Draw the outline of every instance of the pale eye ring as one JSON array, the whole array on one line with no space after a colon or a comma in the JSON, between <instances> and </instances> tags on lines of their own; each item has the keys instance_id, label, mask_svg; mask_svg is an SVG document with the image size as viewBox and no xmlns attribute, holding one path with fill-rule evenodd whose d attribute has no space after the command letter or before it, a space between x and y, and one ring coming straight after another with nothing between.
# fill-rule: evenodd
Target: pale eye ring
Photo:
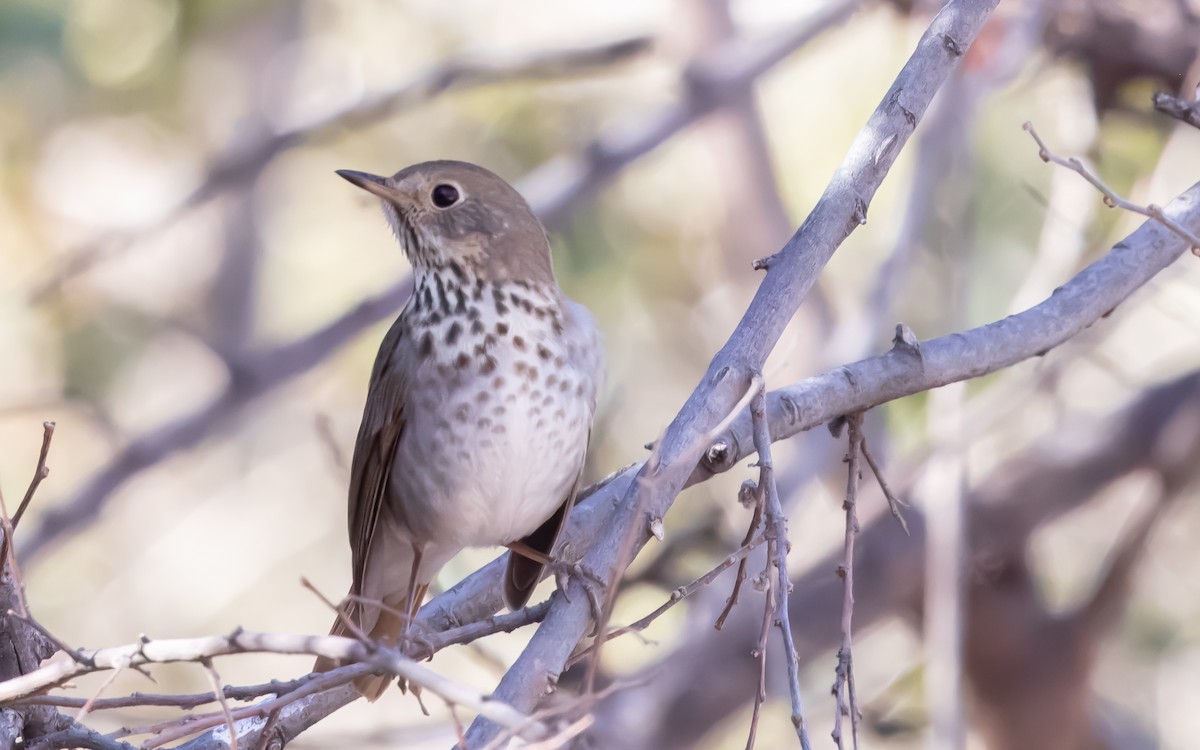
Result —
<instances>
[{"instance_id":1,"label":"pale eye ring","mask_svg":"<svg viewBox=\"0 0 1200 750\"><path fill-rule=\"evenodd\" d=\"M440 209L445 209L454 205L460 201L461 196L459 191L453 184L442 183L434 187L431 193L431 200L434 206Z\"/></svg>"}]
</instances>

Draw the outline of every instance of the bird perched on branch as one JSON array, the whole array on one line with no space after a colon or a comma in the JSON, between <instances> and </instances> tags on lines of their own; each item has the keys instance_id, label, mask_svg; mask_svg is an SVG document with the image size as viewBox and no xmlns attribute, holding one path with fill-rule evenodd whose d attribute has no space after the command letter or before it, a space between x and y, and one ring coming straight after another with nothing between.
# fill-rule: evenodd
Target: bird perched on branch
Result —
<instances>
[{"instance_id":1,"label":"bird perched on branch","mask_svg":"<svg viewBox=\"0 0 1200 750\"><path fill-rule=\"evenodd\" d=\"M414 269L414 293L385 337L375 362L351 467L349 530L353 565L351 590L331 631L339 636L352 632L347 622L383 644L395 645L415 615L434 576L447 561L465 547L507 545L512 548L503 584L504 603L513 611L525 605L539 579L575 497L584 463L603 366L599 334L588 311L565 297L554 276L546 231L518 191L490 171L464 162L436 161L413 165L388 178L345 169L337 174L381 199L385 215ZM390 677L364 677L355 685L371 701L383 694ZM337 666L320 658L318 671Z\"/></svg>"}]
</instances>

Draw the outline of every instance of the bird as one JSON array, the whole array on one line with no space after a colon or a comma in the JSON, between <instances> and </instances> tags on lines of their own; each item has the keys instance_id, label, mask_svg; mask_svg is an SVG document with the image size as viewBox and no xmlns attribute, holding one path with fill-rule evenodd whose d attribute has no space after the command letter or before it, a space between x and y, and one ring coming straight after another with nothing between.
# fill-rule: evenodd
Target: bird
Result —
<instances>
[{"instance_id":1,"label":"bird","mask_svg":"<svg viewBox=\"0 0 1200 750\"><path fill-rule=\"evenodd\" d=\"M550 244L544 227L519 192L494 172L467 162L443 160L415 164L387 177L343 169L336 174L381 200L383 211L413 270L413 293L382 341L373 369L352 459L348 503L348 525L352 559L352 584L331 631L336 636L359 632L384 645L398 645L439 569L464 548L505 545L512 549L503 581L503 601L513 612L525 606L539 580L579 489L604 369L601 337L589 310L566 297L553 273ZM392 678L368 675L355 682L359 693L373 701L385 692ZM324 672L338 663L321 658L314 669Z\"/></svg>"}]
</instances>

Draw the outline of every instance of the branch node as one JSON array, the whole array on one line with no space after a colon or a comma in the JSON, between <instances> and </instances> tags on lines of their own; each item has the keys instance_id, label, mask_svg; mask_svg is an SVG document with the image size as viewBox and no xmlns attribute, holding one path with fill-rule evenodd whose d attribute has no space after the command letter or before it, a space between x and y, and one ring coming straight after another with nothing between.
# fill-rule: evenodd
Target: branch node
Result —
<instances>
[{"instance_id":1,"label":"branch node","mask_svg":"<svg viewBox=\"0 0 1200 750\"><path fill-rule=\"evenodd\" d=\"M963 50L959 42L951 36L945 33L942 37L943 46L953 57L959 57L963 55Z\"/></svg>"},{"instance_id":2,"label":"branch node","mask_svg":"<svg viewBox=\"0 0 1200 750\"><path fill-rule=\"evenodd\" d=\"M706 459L709 464L713 466L723 466L729 459L730 451L730 447L728 443L724 441L719 441L712 444L709 448L706 454Z\"/></svg>"},{"instance_id":3,"label":"branch node","mask_svg":"<svg viewBox=\"0 0 1200 750\"><path fill-rule=\"evenodd\" d=\"M896 351L913 355L920 357L921 353L919 341L910 327L903 323L897 323L895 329L895 333L892 340L893 346L893 351Z\"/></svg>"}]
</instances>

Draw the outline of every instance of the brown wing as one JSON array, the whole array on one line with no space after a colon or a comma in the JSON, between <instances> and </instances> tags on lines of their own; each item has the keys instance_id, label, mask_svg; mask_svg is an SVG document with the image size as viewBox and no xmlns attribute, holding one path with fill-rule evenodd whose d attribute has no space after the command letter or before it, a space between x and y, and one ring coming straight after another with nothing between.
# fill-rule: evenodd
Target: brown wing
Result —
<instances>
[{"instance_id":1,"label":"brown wing","mask_svg":"<svg viewBox=\"0 0 1200 750\"><path fill-rule=\"evenodd\" d=\"M363 415L353 454L348 505L348 525L352 555L352 593L361 595L366 566L380 513L384 502L397 444L405 425L404 403L407 389L406 375L402 367L397 366L396 350L401 341L403 328L399 318L385 336L375 362Z\"/></svg>"},{"instance_id":2,"label":"brown wing","mask_svg":"<svg viewBox=\"0 0 1200 750\"><path fill-rule=\"evenodd\" d=\"M516 552L510 552L504 580L503 598L510 611L517 611L526 605L542 575L545 566L543 562L531 559ZM566 499L553 515L532 533L520 541L524 544L549 558L567 517L575 502L586 458L581 463L573 485ZM590 444L590 430L587 443ZM587 451L585 446L584 457Z\"/></svg>"}]
</instances>

